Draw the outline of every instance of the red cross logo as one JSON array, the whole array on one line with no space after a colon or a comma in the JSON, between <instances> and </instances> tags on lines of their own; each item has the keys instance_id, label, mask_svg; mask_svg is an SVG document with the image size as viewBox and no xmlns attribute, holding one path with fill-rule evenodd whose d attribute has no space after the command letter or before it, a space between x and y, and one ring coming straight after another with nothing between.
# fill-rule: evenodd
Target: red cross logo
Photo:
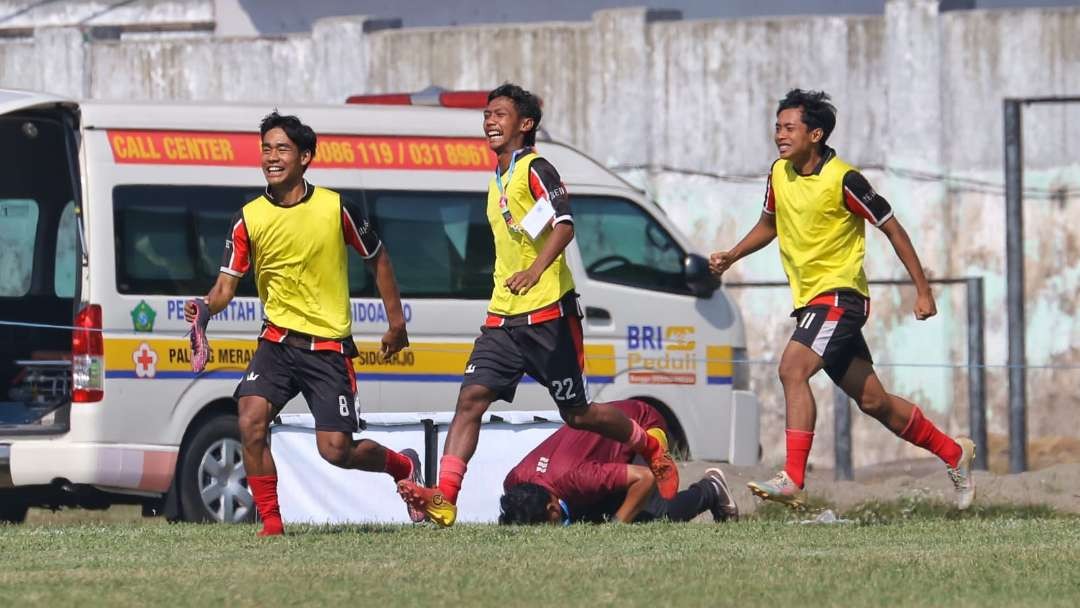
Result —
<instances>
[{"instance_id":1,"label":"red cross logo","mask_svg":"<svg viewBox=\"0 0 1080 608\"><path fill-rule=\"evenodd\" d=\"M156 374L156 363L158 359L158 355L147 343L143 342L137 347L132 356L135 366L136 376L140 378L153 378Z\"/></svg>"}]
</instances>

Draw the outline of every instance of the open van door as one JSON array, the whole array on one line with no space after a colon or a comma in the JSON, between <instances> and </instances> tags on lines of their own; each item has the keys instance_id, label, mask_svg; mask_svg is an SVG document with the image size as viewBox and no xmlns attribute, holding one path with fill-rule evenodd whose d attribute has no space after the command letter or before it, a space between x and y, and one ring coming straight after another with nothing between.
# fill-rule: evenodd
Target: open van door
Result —
<instances>
[{"instance_id":1,"label":"open van door","mask_svg":"<svg viewBox=\"0 0 1080 608\"><path fill-rule=\"evenodd\" d=\"M71 330L78 320L83 252L78 157L78 111L75 103L45 94L0 89L0 184L0 488L10 484L3 440L15 436L60 434L67 431L73 392L72 371L73 342L100 342L100 332Z\"/></svg>"}]
</instances>

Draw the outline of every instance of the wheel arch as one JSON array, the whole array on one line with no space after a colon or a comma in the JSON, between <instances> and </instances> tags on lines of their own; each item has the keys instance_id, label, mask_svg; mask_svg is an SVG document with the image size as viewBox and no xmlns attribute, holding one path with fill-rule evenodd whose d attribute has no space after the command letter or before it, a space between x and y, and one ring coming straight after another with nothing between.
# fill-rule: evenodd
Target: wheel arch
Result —
<instances>
[{"instance_id":1,"label":"wheel arch","mask_svg":"<svg viewBox=\"0 0 1080 608\"><path fill-rule=\"evenodd\" d=\"M224 415L238 415L237 402L229 396L212 400L204 405L189 421L179 443L176 463L173 473L173 479L164 500L164 516L170 521L179 521L185 518L184 510L179 494L178 482L181 476L184 459L192 438L202 426L214 418Z\"/></svg>"},{"instance_id":2,"label":"wheel arch","mask_svg":"<svg viewBox=\"0 0 1080 608\"><path fill-rule=\"evenodd\" d=\"M186 428L179 445L178 465L189 443L191 438L198 430L203 425L209 420L220 415L238 415L238 409L237 402L231 398L220 398L212 401L203 406L190 421Z\"/></svg>"}]
</instances>

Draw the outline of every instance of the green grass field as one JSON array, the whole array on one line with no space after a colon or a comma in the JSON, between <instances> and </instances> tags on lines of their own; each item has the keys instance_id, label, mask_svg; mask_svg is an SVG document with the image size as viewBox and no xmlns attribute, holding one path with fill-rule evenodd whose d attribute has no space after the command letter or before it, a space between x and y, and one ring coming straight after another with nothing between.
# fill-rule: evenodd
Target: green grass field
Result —
<instances>
[{"instance_id":1,"label":"green grass field","mask_svg":"<svg viewBox=\"0 0 1080 608\"><path fill-rule=\"evenodd\" d=\"M1080 519L1060 516L1044 509L987 508L959 516L948 509L914 503L865 506L843 515L855 521L846 525L799 525L784 511L766 511L758 518L733 524L667 524L516 528L462 525L449 530L403 526L291 527L287 538L256 539L254 526L171 525L159 520L86 519L77 515L39 517L24 526L0 526L0 597L4 606L43 605L333 605L372 606L666 605L883 606L911 605L970 606L1075 606L1080 604Z\"/></svg>"}]
</instances>

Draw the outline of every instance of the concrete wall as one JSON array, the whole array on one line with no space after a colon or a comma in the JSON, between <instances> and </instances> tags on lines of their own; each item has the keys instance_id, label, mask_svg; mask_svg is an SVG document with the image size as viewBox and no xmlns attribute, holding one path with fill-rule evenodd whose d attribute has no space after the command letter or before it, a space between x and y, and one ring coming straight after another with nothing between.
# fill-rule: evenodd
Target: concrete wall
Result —
<instances>
[{"instance_id":1,"label":"concrete wall","mask_svg":"<svg viewBox=\"0 0 1080 608\"><path fill-rule=\"evenodd\" d=\"M988 363L1005 363L1002 97L1080 93L1080 8L939 12L932 0L891 0L882 16L685 21L668 12L631 9L596 12L591 22L404 29L360 17L320 20L310 34L273 38L179 38L148 40L87 40L78 28L41 29L30 39L0 41L0 86L43 89L74 96L113 99L239 100L337 102L354 93L418 90L430 84L467 89L490 87L505 80L519 81L545 97L545 127L558 138L570 141L648 190L703 251L728 247L751 227L759 213L763 176L775 155L770 136L776 100L792 87L824 88L832 94L841 116L831 142L846 159L867 169L867 176L893 204L933 276L986 276ZM1030 108L1025 111L1028 263L1029 362L1070 366L1080 364L1076 295L1080 280L1080 106ZM932 417L954 433L967 429L965 372L946 365L966 363L963 292L955 288L938 289L939 318L920 324L911 319L912 290L877 287L868 335L888 388L920 402ZM1033 435L1076 434L1080 369L1054 369L1029 372L1030 428ZM791 330L786 290L732 290L746 317L753 359L776 360ZM773 364L755 365L754 380L766 406L763 428L767 460L782 454L783 407ZM916 454L863 417L856 417L856 466ZM735 266L728 280L782 279L777 252L773 246ZM867 265L871 278L904 278L905 272L881 235L870 235ZM991 431L1006 433L1004 369L989 370ZM823 380L815 463L831 463L831 398ZM931 368L888 364L943 364Z\"/></svg>"}]
</instances>

